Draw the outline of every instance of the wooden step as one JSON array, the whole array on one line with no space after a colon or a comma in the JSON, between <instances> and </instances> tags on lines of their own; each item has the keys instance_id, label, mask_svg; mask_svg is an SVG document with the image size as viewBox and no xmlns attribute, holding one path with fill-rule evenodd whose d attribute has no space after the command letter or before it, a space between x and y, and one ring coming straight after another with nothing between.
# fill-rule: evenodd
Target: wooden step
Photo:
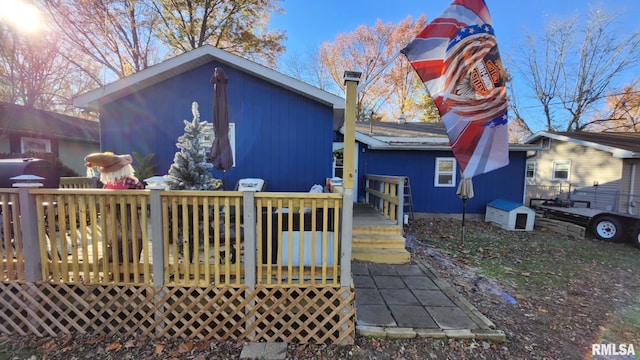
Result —
<instances>
[{"instance_id":1,"label":"wooden step","mask_svg":"<svg viewBox=\"0 0 640 360\"><path fill-rule=\"evenodd\" d=\"M407 264L410 260L410 253L404 249L353 249L352 254L352 260L363 261L367 261L376 263L393 264Z\"/></svg>"},{"instance_id":2,"label":"wooden step","mask_svg":"<svg viewBox=\"0 0 640 360\"><path fill-rule=\"evenodd\" d=\"M398 226L354 226L352 229L352 234L355 235L402 235L402 228Z\"/></svg>"},{"instance_id":3,"label":"wooden step","mask_svg":"<svg viewBox=\"0 0 640 360\"><path fill-rule=\"evenodd\" d=\"M352 248L376 248L381 249L385 248L396 249L405 249L405 238L400 235L394 235L390 236L386 235L354 235L352 238Z\"/></svg>"}]
</instances>

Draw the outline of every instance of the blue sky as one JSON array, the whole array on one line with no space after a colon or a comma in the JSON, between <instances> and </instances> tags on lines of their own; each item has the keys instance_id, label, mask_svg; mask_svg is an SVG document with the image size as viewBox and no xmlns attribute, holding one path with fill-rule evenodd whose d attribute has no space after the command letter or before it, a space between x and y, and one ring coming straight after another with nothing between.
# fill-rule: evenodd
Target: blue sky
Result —
<instances>
[{"instance_id":1,"label":"blue sky","mask_svg":"<svg viewBox=\"0 0 640 360\"><path fill-rule=\"evenodd\" d=\"M286 31L288 39L285 43L287 50L284 57L291 54L302 55L310 49L317 48L325 41L332 42L337 34L350 32L362 24L372 26L378 18L385 22L397 23L409 15L414 19L424 13L429 21L436 17L450 4L452 0L398 0L394 1L380 0L283 0L280 4L286 14L272 16L270 24L272 28ZM609 0L605 1L558 0L486 0L492 19L503 60L513 57L522 47L525 31L534 34L541 34L546 23L553 18L565 19L575 14L585 15L590 7L601 8L620 15L616 29L623 31L637 31L640 27L640 0ZM527 106L524 112L528 118L538 118L535 106ZM519 99L525 97L524 91L517 90ZM530 121L529 125L538 130L537 125ZM519 88L518 79L514 78L514 85Z\"/></svg>"}]
</instances>

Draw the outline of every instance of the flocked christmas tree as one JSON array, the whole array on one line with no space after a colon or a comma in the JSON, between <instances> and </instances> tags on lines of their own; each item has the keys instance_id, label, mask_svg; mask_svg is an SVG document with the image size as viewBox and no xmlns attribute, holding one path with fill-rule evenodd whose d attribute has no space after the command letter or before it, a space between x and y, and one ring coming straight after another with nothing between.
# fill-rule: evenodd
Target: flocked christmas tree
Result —
<instances>
[{"instance_id":1,"label":"flocked christmas tree","mask_svg":"<svg viewBox=\"0 0 640 360\"><path fill-rule=\"evenodd\" d=\"M200 120L200 116L197 102L192 102L193 121L184 120L184 134L178 138L177 146L180 150L174 155L174 160L169 170L168 179L168 183L171 190L217 190L222 184L221 180L214 178L212 174L213 165L207 161L206 156L207 150L203 144L204 136L204 132L207 131L206 122Z\"/></svg>"}]
</instances>

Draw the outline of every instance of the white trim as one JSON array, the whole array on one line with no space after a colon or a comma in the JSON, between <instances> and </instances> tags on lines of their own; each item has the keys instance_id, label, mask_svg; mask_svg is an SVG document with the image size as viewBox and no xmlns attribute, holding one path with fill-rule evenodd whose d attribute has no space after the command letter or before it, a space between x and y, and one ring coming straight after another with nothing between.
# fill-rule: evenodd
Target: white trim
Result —
<instances>
[{"instance_id":1,"label":"white trim","mask_svg":"<svg viewBox=\"0 0 640 360\"><path fill-rule=\"evenodd\" d=\"M451 151L448 137L395 137L373 136L357 131L355 133L355 140L366 145L369 149L376 150L414 150ZM523 151L540 150L539 146L516 145L510 144L509 151ZM344 135L344 127L340 127L339 131ZM394 140L394 143L388 140Z\"/></svg>"},{"instance_id":2,"label":"white trim","mask_svg":"<svg viewBox=\"0 0 640 360\"><path fill-rule=\"evenodd\" d=\"M21 137L20 140L21 151L23 154L28 152L39 153L51 153L51 139L43 139L27 137ZM44 146L45 151L34 151L27 149L27 144L42 146Z\"/></svg>"},{"instance_id":3,"label":"white trim","mask_svg":"<svg viewBox=\"0 0 640 360\"><path fill-rule=\"evenodd\" d=\"M552 167L551 180L554 181L570 181L571 177L571 160L556 160L552 161ZM565 178L558 178L555 176L556 172L556 165L560 165L558 164L567 164L568 166L567 173L567 177Z\"/></svg>"},{"instance_id":4,"label":"white trim","mask_svg":"<svg viewBox=\"0 0 640 360\"><path fill-rule=\"evenodd\" d=\"M337 163L336 158L333 154L336 150L344 149L344 142L333 142L332 147L332 158L333 158L332 165L332 177L336 177L336 173ZM344 168L344 162L339 168L343 170Z\"/></svg>"},{"instance_id":5,"label":"white trim","mask_svg":"<svg viewBox=\"0 0 640 360\"><path fill-rule=\"evenodd\" d=\"M419 143L423 144L427 143L432 144L443 144L448 145L449 141L448 137L402 137L394 136L396 137L386 136L376 136L377 139L386 143Z\"/></svg>"},{"instance_id":6,"label":"white trim","mask_svg":"<svg viewBox=\"0 0 640 360\"><path fill-rule=\"evenodd\" d=\"M205 126L205 130L202 135L201 142L201 148L208 152L212 145L215 138L215 134L212 122L206 122ZM228 136L230 144L232 151L232 155L233 163L232 167L236 167L236 136L235 123L229 123Z\"/></svg>"},{"instance_id":7,"label":"white trim","mask_svg":"<svg viewBox=\"0 0 640 360\"><path fill-rule=\"evenodd\" d=\"M379 140L376 138L356 131L355 134L355 140L362 143L366 144L370 148L374 149L379 148L384 148L388 146L388 144L384 142ZM340 130L341 133L344 134L344 128L343 126Z\"/></svg>"},{"instance_id":8,"label":"white trim","mask_svg":"<svg viewBox=\"0 0 640 360\"><path fill-rule=\"evenodd\" d=\"M434 187L455 187L456 183L456 171L457 163L455 157L436 157L434 175ZM451 183L440 183L439 178L441 174L449 174L449 171L439 171L439 164L442 162L452 162L451 179Z\"/></svg>"},{"instance_id":9,"label":"white trim","mask_svg":"<svg viewBox=\"0 0 640 360\"><path fill-rule=\"evenodd\" d=\"M611 153L614 158L635 158L640 157L640 154L631 151L610 146L603 145L593 142L576 139L568 136L561 135L542 131L535 134L531 135L522 142L526 144L530 143L544 137L565 142L569 142L586 147L592 148L603 151Z\"/></svg>"},{"instance_id":10,"label":"white trim","mask_svg":"<svg viewBox=\"0 0 640 360\"><path fill-rule=\"evenodd\" d=\"M334 109L345 109L345 100L340 97L249 60L209 45L205 45L199 48L169 59L146 69L96 89L80 95L73 99L74 106L87 109L98 110L102 104L109 102L148 87L215 60L224 64L255 76L298 93L302 95L328 105L332 105Z\"/></svg>"},{"instance_id":11,"label":"white trim","mask_svg":"<svg viewBox=\"0 0 640 360\"><path fill-rule=\"evenodd\" d=\"M525 164L525 180L532 180L536 178L537 170L537 162L534 160L527 160ZM528 168L529 164L532 164L533 166L533 176L529 177L528 174Z\"/></svg>"}]
</instances>

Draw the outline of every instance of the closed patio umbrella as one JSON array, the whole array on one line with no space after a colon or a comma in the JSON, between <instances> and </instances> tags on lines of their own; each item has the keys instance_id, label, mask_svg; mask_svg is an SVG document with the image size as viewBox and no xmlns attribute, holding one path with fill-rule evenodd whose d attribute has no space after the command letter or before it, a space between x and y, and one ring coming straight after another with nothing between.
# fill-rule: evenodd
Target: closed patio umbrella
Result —
<instances>
[{"instance_id":1,"label":"closed patio umbrella","mask_svg":"<svg viewBox=\"0 0 640 360\"><path fill-rule=\"evenodd\" d=\"M468 199L473 198L474 194L472 178L468 178L462 177L458 187L457 192L458 197L462 199L463 203L462 218L462 232L461 237L462 243L464 243L465 233L465 225L466 207L466 203Z\"/></svg>"},{"instance_id":2,"label":"closed patio umbrella","mask_svg":"<svg viewBox=\"0 0 640 360\"><path fill-rule=\"evenodd\" d=\"M233 166L233 156L229 138L229 127L228 104L227 90L228 78L222 69L215 67L213 76L210 80L214 87L213 108L213 128L215 137L209 154L208 158L216 169L223 171L223 190L226 186L225 179L225 172Z\"/></svg>"}]
</instances>

